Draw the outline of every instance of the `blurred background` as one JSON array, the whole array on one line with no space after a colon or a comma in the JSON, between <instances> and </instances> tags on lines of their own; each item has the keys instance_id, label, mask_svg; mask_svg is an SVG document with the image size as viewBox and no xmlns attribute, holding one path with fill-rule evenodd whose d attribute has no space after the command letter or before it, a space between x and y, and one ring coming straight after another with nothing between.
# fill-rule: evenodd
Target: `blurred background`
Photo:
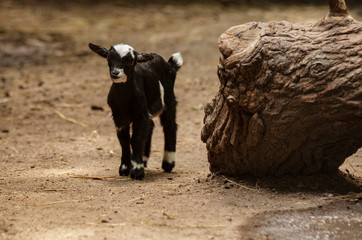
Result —
<instances>
[{"instance_id":1,"label":"blurred background","mask_svg":"<svg viewBox=\"0 0 362 240\"><path fill-rule=\"evenodd\" d=\"M307 177L307 182L293 178L285 181L280 190L289 194L279 194L275 187L252 191L239 188L227 181L220 185L210 184L206 147L200 140L200 132L203 124L204 106L218 91L219 83L216 71L219 58L218 37L229 27L249 22L289 21L295 23L313 24L328 14L328 0L284 0L274 1L252 0L167 1L155 0L130 1L112 0L77 0L73 1L57 0L0 0L0 231L0 238L9 239L66 239L64 234L69 233L70 239L85 239L92 234L98 239L118 239L124 237L155 239L176 239L200 239L204 235L211 239L241 239L239 226L254 214L284 209L318 207L325 203L320 194L307 194L311 191L319 191L328 196L350 190L338 179L331 183L329 177L325 177L319 182ZM165 176L160 168L163 151L163 135L158 123L155 129L151 157L144 182L136 183L117 177L120 160L120 148L106 101L107 94L111 83L106 62L88 49L89 42L107 47L120 43L130 44L139 52L155 52L167 59L175 52L181 52L184 63L177 76L175 90L179 102L177 120L179 125L177 148L178 159L174 173ZM340 170L357 181L362 175L361 150L343 163ZM350 15L358 21L362 20L362 0L346 0ZM112 176L101 182L73 177L80 176Z\"/></svg>"}]
</instances>

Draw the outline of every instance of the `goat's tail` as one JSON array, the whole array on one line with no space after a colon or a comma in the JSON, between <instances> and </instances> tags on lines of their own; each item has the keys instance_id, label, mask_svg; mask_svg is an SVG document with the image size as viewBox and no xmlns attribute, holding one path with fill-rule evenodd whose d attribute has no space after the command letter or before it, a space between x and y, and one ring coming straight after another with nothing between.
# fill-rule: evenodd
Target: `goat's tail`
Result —
<instances>
[{"instance_id":1,"label":"goat's tail","mask_svg":"<svg viewBox=\"0 0 362 240\"><path fill-rule=\"evenodd\" d=\"M175 71L178 71L181 67L183 63L183 59L180 53L179 52L174 54L173 54L169 60L168 61L168 62L172 67Z\"/></svg>"}]
</instances>

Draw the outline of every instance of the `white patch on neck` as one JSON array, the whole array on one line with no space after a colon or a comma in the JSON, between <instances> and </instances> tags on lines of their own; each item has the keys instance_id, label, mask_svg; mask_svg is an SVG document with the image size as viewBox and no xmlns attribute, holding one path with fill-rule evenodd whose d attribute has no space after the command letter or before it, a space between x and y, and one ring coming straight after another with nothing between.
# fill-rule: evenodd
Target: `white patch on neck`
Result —
<instances>
[{"instance_id":1,"label":"white patch on neck","mask_svg":"<svg viewBox=\"0 0 362 240\"><path fill-rule=\"evenodd\" d=\"M112 47L117 51L117 52L120 56L121 58L128 54L129 52L134 59L135 57L134 52L134 48L126 44L117 44Z\"/></svg>"},{"instance_id":2,"label":"white patch on neck","mask_svg":"<svg viewBox=\"0 0 362 240\"><path fill-rule=\"evenodd\" d=\"M179 51L178 53L174 53L172 56L172 58L177 65L177 66L181 67L183 63L183 59Z\"/></svg>"},{"instance_id":3,"label":"white patch on neck","mask_svg":"<svg viewBox=\"0 0 362 240\"><path fill-rule=\"evenodd\" d=\"M173 152L166 151L164 152L163 161L166 161L171 164L175 162L176 160L176 154L177 153Z\"/></svg>"},{"instance_id":4,"label":"white patch on neck","mask_svg":"<svg viewBox=\"0 0 362 240\"><path fill-rule=\"evenodd\" d=\"M132 169L143 169L144 168L144 164L142 163L138 163L133 160L131 160Z\"/></svg>"}]
</instances>

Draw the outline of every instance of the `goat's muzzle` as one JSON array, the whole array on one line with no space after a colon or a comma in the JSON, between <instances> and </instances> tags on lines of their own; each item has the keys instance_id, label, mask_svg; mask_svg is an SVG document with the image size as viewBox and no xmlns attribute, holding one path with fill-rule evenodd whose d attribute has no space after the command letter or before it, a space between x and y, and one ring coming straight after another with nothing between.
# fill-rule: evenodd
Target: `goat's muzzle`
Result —
<instances>
[{"instance_id":1,"label":"goat's muzzle","mask_svg":"<svg viewBox=\"0 0 362 240\"><path fill-rule=\"evenodd\" d=\"M123 70L124 69L113 69L110 73L111 78L114 83L123 83L127 81L127 77Z\"/></svg>"}]
</instances>

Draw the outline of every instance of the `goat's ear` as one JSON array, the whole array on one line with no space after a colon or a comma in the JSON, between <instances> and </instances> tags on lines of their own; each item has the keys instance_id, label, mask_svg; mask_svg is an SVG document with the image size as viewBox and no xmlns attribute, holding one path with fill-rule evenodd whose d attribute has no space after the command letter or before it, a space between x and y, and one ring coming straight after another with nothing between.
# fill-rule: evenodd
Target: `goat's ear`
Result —
<instances>
[{"instance_id":1,"label":"goat's ear","mask_svg":"<svg viewBox=\"0 0 362 240\"><path fill-rule=\"evenodd\" d=\"M141 54L136 51L134 51L135 59L136 64L138 62L142 62L142 58Z\"/></svg>"},{"instance_id":2,"label":"goat's ear","mask_svg":"<svg viewBox=\"0 0 362 240\"><path fill-rule=\"evenodd\" d=\"M95 45L91 43L89 43L89 48L100 56L106 58L108 57L109 51L108 49L97 45Z\"/></svg>"}]
</instances>

